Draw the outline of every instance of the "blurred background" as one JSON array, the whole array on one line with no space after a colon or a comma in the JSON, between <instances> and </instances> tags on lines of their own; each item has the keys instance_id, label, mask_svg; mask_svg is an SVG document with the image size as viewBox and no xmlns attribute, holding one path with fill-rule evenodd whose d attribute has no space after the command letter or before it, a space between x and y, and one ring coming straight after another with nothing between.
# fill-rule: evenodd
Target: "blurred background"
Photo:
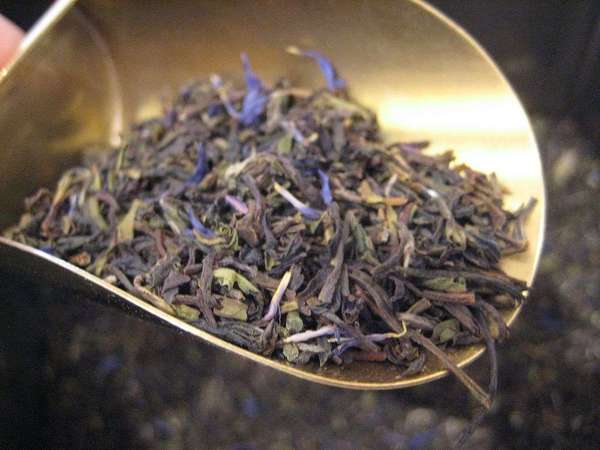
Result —
<instances>
[{"instance_id":1,"label":"blurred background","mask_svg":"<svg viewBox=\"0 0 600 450\"><path fill-rule=\"evenodd\" d=\"M58 302L41 288L6 273L0 273L0 448L207 448L235 450L268 449L446 449L469 419L474 405L462 386L453 377L409 390L386 392L352 392L310 384L258 366L114 311L67 296ZM596 0L553 1L521 0L431 0L434 5L458 22L488 50L512 83L530 115L541 149L548 193L548 217L545 248L533 290L508 342L499 348L500 374L499 396L492 412L467 445L474 449L542 448L547 449L600 449L600 200L600 3ZM1 0L0 12L27 30L49 5L47 1ZM482 381L488 372L484 358L468 371Z\"/></svg>"}]
</instances>

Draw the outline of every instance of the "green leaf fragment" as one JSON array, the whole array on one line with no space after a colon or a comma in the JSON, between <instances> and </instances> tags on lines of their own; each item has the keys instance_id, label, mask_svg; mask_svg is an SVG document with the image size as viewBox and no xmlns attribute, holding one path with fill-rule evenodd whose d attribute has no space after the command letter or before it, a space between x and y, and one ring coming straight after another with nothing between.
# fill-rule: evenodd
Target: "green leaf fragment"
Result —
<instances>
[{"instance_id":1,"label":"green leaf fragment","mask_svg":"<svg viewBox=\"0 0 600 450\"><path fill-rule=\"evenodd\" d=\"M384 198L373 191L368 181L363 179L359 186L358 191L363 201L369 204L384 203Z\"/></svg>"},{"instance_id":2,"label":"green leaf fragment","mask_svg":"<svg viewBox=\"0 0 600 450\"><path fill-rule=\"evenodd\" d=\"M175 311L176 316L181 319L187 322L191 322L199 319L199 311L196 309L186 305L172 305Z\"/></svg>"},{"instance_id":3,"label":"green leaf fragment","mask_svg":"<svg viewBox=\"0 0 600 450\"><path fill-rule=\"evenodd\" d=\"M300 355L300 353L299 349L297 345L293 343L287 343L283 345L283 354L287 360L288 361L292 363L296 362L298 359Z\"/></svg>"},{"instance_id":4,"label":"green leaf fragment","mask_svg":"<svg viewBox=\"0 0 600 450\"><path fill-rule=\"evenodd\" d=\"M230 226L226 225L220 225L217 229L218 234L224 241L223 245L227 248L234 250L239 250L239 242L238 233L236 229Z\"/></svg>"},{"instance_id":5,"label":"green leaf fragment","mask_svg":"<svg viewBox=\"0 0 600 450\"><path fill-rule=\"evenodd\" d=\"M219 268L214 271L213 276L217 281L220 285L224 286L228 289L232 289L236 283L240 290L246 294L253 293L258 293L259 289L254 285L246 278L242 275L231 269L227 268Z\"/></svg>"},{"instance_id":6,"label":"green leaf fragment","mask_svg":"<svg viewBox=\"0 0 600 450\"><path fill-rule=\"evenodd\" d=\"M455 319L450 319L441 322L434 327L433 334L433 340L438 342L443 343L450 341L457 335L460 330L460 326L459 322Z\"/></svg>"},{"instance_id":7,"label":"green leaf fragment","mask_svg":"<svg viewBox=\"0 0 600 450\"><path fill-rule=\"evenodd\" d=\"M180 210L175 206L167 198L163 197L159 200L159 204L163 212L164 218L171 229L174 233L178 234L182 234L185 229L186 229L186 225L180 215Z\"/></svg>"},{"instance_id":8,"label":"green leaf fragment","mask_svg":"<svg viewBox=\"0 0 600 450\"><path fill-rule=\"evenodd\" d=\"M107 228L108 226L106 222L102 216L97 198L93 196L89 196L86 201L86 206L87 214L94 222L99 229L103 230Z\"/></svg>"},{"instance_id":9,"label":"green leaf fragment","mask_svg":"<svg viewBox=\"0 0 600 450\"><path fill-rule=\"evenodd\" d=\"M291 333L297 333L302 331L304 325L302 319L297 311L292 311L287 314L286 319L286 323L285 328Z\"/></svg>"},{"instance_id":10,"label":"green leaf fragment","mask_svg":"<svg viewBox=\"0 0 600 450\"><path fill-rule=\"evenodd\" d=\"M324 93L315 103L318 105L328 106L336 110L341 112L345 112L352 115L356 115L361 117L366 120L371 120L372 116L369 110L361 106L345 100L339 97L334 96L328 93Z\"/></svg>"},{"instance_id":11,"label":"green leaf fragment","mask_svg":"<svg viewBox=\"0 0 600 450\"><path fill-rule=\"evenodd\" d=\"M457 244L462 247L465 247L467 237L463 228L453 220L447 220L445 230L445 234L447 239Z\"/></svg>"},{"instance_id":12,"label":"green leaf fragment","mask_svg":"<svg viewBox=\"0 0 600 450\"><path fill-rule=\"evenodd\" d=\"M277 152L281 154L289 154L291 150L293 141L292 136L288 133L287 133L278 141L277 146Z\"/></svg>"},{"instance_id":13,"label":"green leaf fragment","mask_svg":"<svg viewBox=\"0 0 600 450\"><path fill-rule=\"evenodd\" d=\"M117 228L117 234L116 243L132 240L134 236L134 228L136 215L139 208L143 205L142 201L135 199L131 205L129 210L121 220Z\"/></svg>"},{"instance_id":14,"label":"green leaf fragment","mask_svg":"<svg viewBox=\"0 0 600 450\"><path fill-rule=\"evenodd\" d=\"M434 278L423 281L423 285L431 290L447 292L467 292L466 280L461 277L456 279L449 277L437 277L439 278Z\"/></svg>"},{"instance_id":15,"label":"green leaf fragment","mask_svg":"<svg viewBox=\"0 0 600 450\"><path fill-rule=\"evenodd\" d=\"M119 150L115 166L115 169L117 172L120 171L123 166L124 159L126 151L129 145L125 144Z\"/></svg>"},{"instance_id":16,"label":"green leaf fragment","mask_svg":"<svg viewBox=\"0 0 600 450\"><path fill-rule=\"evenodd\" d=\"M227 318L234 319L241 321L247 321L247 312L248 306L244 303L238 300L232 298L226 297L220 298L221 308L214 308L214 314L218 316Z\"/></svg>"},{"instance_id":17,"label":"green leaf fragment","mask_svg":"<svg viewBox=\"0 0 600 450\"><path fill-rule=\"evenodd\" d=\"M277 260L271 256L272 255L267 252L265 252L265 267L267 271L269 271L273 269L277 264Z\"/></svg>"}]
</instances>

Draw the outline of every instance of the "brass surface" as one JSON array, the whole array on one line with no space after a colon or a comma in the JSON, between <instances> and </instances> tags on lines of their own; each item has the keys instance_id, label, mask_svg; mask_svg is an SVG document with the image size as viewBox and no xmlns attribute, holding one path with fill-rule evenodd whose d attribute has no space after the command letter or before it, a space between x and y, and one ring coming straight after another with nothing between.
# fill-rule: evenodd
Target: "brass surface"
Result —
<instances>
[{"instance_id":1,"label":"brass surface","mask_svg":"<svg viewBox=\"0 0 600 450\"><path fill-rule=\"evenodd\" d=\"M511 275L533 282L543 238L545 200L541 163L529 122L516 96L493 62L461 28L427 5L418 1L259 1L190 1L59 0L28 35L14 63L0 75L0 228L17 221L23 198L43 186L53 186L62 170L80 159L82 145L115 142L127 123L160 112L161 99L187 80L217 72L240 79L239 52L248 51L256 72L269 82L284 74L297 84L313 86L322 84L317 68L283 52L288 44L317 49L330 56L350 86L353 96L376 111L387 138L432 141L432 151L455 148L458 160L486 172L494 171L511 192L506 204L513 208L534 196L540 201L526 227L530 242L527 252L503 261L503 268ZM389 389L418 385L446 375L437 362L429 359L424 373L399 380L399 368L380 363L356 363L346 367L295 367L248 352L169 316L145 302L72 265L44 253L1 238L0 263L26 276L33 271L53 287L53 280L64 280L94 301L117 304L133 314L165 323L221 348L292 375L320 383L356 389ZM452 353L454 360L464 367L484 352L479 345ZM505 313L506 320L512 324L520 308Z\"/></svg>"}]
</instances>

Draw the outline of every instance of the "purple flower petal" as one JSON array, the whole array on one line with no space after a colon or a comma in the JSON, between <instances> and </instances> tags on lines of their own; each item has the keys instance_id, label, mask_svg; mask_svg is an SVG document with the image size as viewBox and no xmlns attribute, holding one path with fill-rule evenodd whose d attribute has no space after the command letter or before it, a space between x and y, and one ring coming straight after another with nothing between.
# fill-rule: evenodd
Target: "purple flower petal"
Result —
<instances>
[{"instance_id":1,"label":"purple flower petal","mask_svg":"<svg viewBox=\"0 0 600 450\"><path fill-rule=\"evenodd\" d=\"M193 212L192 208L189 208L188 213L190 222L191 222L193 229L197 231L202 235L208 238L215 237L216 233L203 225L198 219Z\"/></svg>"},{"instance_id":2,"label":"purple flower petal","mask_svg":"<svg viewBox=\"0 0 600 450\"><path fill-rule=\"evenodd\" d=\"M247 91L243 101L240 117L241 122L245 125L250 125L261 115L265 108L267 101L267 97L264 92L264 88L261 81L252 70L249 59L246 53L242 53L241 58L242 60Z\"/></svg>"},{"instance_id":3,"label":"purple flower petal","mask_svg":"<svg viewBox=\"0 0 600 450\"><path fill-rule=\"evenodd\" d=\"M288 337L283 340L284 343L295 343L302 342L326 335L334 335L337 331L337 325L327 325L315 330L310 330L303 332L297 333Z\"/></svg>"},{"instance_id":4,"label":"purple flower petal","mask_svg":"<svg viewBox=\"0 0 600 450\"><path fill-rule=\"evenodd\" d=\"M303 215L309 219L316 220L320 218L321 212L315 209L310 207L304 203L299 200L292 194L286 189L277 183L274 183L274 187L276 191L290 203L295 208Z\"/></svg>"},{"instance_id":5,"label":"purple flower petal","mask_svg":"<svg viewBox=\"0 0 600 450\"><path fill-rule=\"evenodd\" d=\"M54 255L54 250L52 246L48 245L47 246L43 246L39 248L39 250L50 255Z\"/></svg>"},{"instance_id":6,"label":"purple flower petal","mask_svg":"<svg viewBox=\"0 0 600 450\"><path fill-rule=\"evenodd\" d=\"M195 184L200 183L208 171L207 158L206 154L205 147L202 143L198 143L196 147L197 149L197 161L195 171L193 175L188 179L188 183L193 183Z\"/></svg>"},{"instance_id":7,"label":"purple flower petal","mask_svg":"<svg viewBox=\"0 0 600 450\"><path fill-rule=\"evenodd\" d=\"M321 186L321 195L323 200L326 205L330 205L332 203L333 199L328 175L324 172L318 168L318 174L320 178Z\"/></svg>"},{"instance_id":8,"label":"purple flower petal","mask_svg":"<svg viewBox=\"0 0 600 450\"><path fill-rule=\"evenodd\" d=\"M289 47L288 52L293 54L300 55L312 58L317 62L322 73L326 81L329 90L334 91L345 87L346 83L344 79L339 78L336 70L327 57L317 51L311 50L304 51L299 49L296 47Z\"/></svg>"},{"instance_id":9,"label":"purple flower petal","mask_svg":"<svg viewBox=\"0 0 600 450\"><path fill-rule=\"evenodd\" d=\"M241 200L238 198L234 196L228 195L225 196L225 201L237 211L242 214L247 214L248 212L248 208L246 204Z\"/></svg>"},{"instance_id":10,"label":"purple flower petal","mask_svg":"<svg viewBox=\"0 0 600 450\"><path fill-rule=\"evenodd\" d=\"M291 271L288 270L284 275L281 280L275 292L272 297L268 311L262 319L261 322L267 322L274 319L282 299L291 279Z\"/></svg>"}]
</instances>

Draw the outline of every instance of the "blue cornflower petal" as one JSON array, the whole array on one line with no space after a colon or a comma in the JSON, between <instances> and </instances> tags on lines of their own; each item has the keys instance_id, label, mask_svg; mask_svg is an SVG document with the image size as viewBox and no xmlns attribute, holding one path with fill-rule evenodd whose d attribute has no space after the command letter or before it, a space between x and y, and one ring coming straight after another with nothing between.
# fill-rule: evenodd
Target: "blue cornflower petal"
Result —
<instances>
[{"instance_id":1,"label":"blue cornflower petal","mask_svg":"<svg viewBox=\"0 0 600 450\"><path fill-rule=\"evenodd\" d=\"M200 183L208 171L207 157L205 147L202 143L198 143L196 147L197 149L197 161L195 171L193 175L188 179L188 183Z\"/></svg>"},{"instance_id":2,"label":"blue cornflower petal","mask_svg":"<svg viewBox=\"0 0 600 450\"><path fill-rule=\"evenodd\" d=\"M267 101L267 97L265 94L263 85L261 81L252 70L247 54L243 53L241 57L242 60L247 91L243 101L241 114L239 114L241 122L245 125L250 125L261 115L265 108Z\"/></svg>"},{"instance_id":3,"label":"blue cornflower petal","mask_svg":"<svg viewBox=\"0 0 600 450\"><path fill-rule=\"evenodd\" d=\"M43 246L38 249L42 251L44 252L50 255L54 255L54 250L52 246L48 245L47 246Z\"/></svg>"},{"instance_id":4,"label":"blue cornflower petal","mask_svg":"<svg viewBox=\"0 0 600 450\"><path fill-rule=\"evenodd\" d=\"M189 215L189 219L192 225L193 229L197 231L204 236L208 238L215 237L216 233L203 225L198 219L193 212L192 208L189 208L188 215Z\"/></svg>"},{"instance_id":5,"label":"blue cornflower petal","mask_svg":"<svg viewBox=\"0 0 600 450\"><path fill-rule=\"evenodd\" d=\"M323 200L326 205L330 205L332 203L333 199L328 175L324 172L318 168L318 174L320 178L321 186L321 195Z\"/></svg>"},{"instance_id":6,"label":"blue cornflower petal","mask_svg":"<svg viewBox=\"0 0 600 450\"><path fill-rule=\"evenodd\" d=\"M288 52L298 55L302 55L313 59L317 62L322 73L326 81L329 90L333 91L346 87L346 81L339 77L335 68L328 58L316 51L312 50L303 51L295 47L289 47Z\"/></svg>"}]
</instances>

